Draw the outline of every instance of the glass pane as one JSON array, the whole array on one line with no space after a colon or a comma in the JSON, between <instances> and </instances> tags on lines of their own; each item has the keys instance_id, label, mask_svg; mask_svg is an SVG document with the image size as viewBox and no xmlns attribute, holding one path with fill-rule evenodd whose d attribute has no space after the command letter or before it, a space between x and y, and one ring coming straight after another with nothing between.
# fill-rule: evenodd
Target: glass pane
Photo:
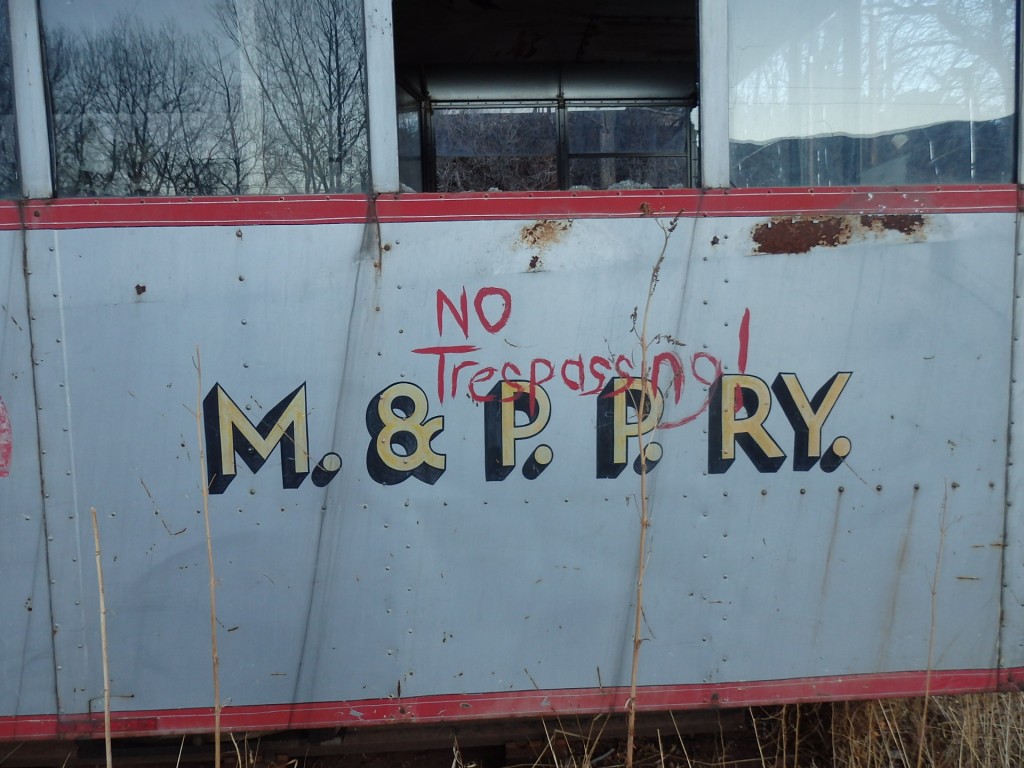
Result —
<instances>
[{"instance_id":1,"label":"glass pane","mask_svg":"<svg viewBox=\"0 0 1024 768\"><path fill-rule=\"evenodd\" d=\"M686 128L688 121L688 110L681 106L646 106L642 107L569 107L567 112L569 143L569 152L573 154L603 153L664 152L684 152L686 148Z\"/></svg>"},{"instance_id":2,"label":"glass pane","mask_svg":"<svg viewBox=\"0 0 1024 768\"><path fill-rule=\"evenodd\" d=\"M574 158L569 161L570 189L631 189L654 188L682 188L690 186L689 168L690 160L685 157L620 157L616 158Z\"/></svg>"},{"instance_id":3,"label":"glass pane","mask_svg":"<svg viewBox=\"0 0 1024 768\"><path fill-rule=\"evenodd\" d=\"M366 188L367 166L364 51L361 0L69 0L41 0L54 126L58 194L111 196L271 194L360 191Z\"/></svg>"},{"instance_id":4,"label":"glass pane","mask_svg":"<svg viewBox=\"0 0 1024 768\"><path fill-rule=\"evenodd\" d=\"M733 184L740 186L957 183L1012 181L1013 171L1016 12L1014 0L967 0L937 3L920 0L792 0L729 0L730 141Z\"/></svg>"},{"instance_id":5,"label":"glass pane","mask_svg":"<svg viewBox=\"0 0 1024 768\"><path fill-rule=\"evenodd\" d=\"M558 189L556 156L557 138L555 111L553 107L539 106L519 108L453 108L435 109L433 115L437 171L437 190L445 192L474 191L513 191Z\"/></svg>"},{"instance_id":6,"label":"glass pane","mask_svg":"<svg viewBox=\"0 0 1024 768\"><path fill-rule=\"evenodd\" d=\"M399 89L398 109L398 140L399 172L402 191L422 191L422 130L419 105L411 96L406 96L404 90Z\"/></svg>"},{"instance_id":7,"label":"glass pane","mask_svg":"<svg viewBox=\"0 0 1024 768\"><path fill-rule=\"evenodd\" d=\"M19 195L16 167L16 151L13 84L8 13L6 0L0 0L0 197L15 197Z\"/></svg>"}]
</instances>

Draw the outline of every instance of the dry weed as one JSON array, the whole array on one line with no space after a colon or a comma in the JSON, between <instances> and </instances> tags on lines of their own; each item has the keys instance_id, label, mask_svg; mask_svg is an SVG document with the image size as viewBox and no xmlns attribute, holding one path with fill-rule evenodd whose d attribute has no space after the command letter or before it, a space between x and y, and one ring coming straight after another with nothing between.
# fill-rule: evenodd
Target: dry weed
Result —
<instances>
[{"instance_id":1,"label":"dry weed","mask_svg":"<svg viewBox=\"0 0 1024 768\"><path fill-rule=\"evenodd\" d=\"M906 699L895 699L784 707L772 713L755 716L757 738L762 751L761 768L936 768L1013 768L1024 765L1024 693L1000 693Z\"/></svg>"}]
</instances>

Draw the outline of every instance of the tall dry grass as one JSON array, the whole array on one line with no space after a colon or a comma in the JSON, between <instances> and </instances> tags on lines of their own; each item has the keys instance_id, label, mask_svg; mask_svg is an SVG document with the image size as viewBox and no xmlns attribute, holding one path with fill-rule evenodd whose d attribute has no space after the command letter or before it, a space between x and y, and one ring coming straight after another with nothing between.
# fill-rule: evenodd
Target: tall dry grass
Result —
<instances>
[{"instance_id":1,"label":"tall dry grass","mask_svg":"<svg viewBox=\"0 0 1024 768\"><path fill-rule=\"evenodd\" d=\"M1024 693L996 693L788 706L752 715L752 725L760 753L756 764L735 756L740 762L730 762L727 754L703 766L755 765L759 768L1018 768L1024 765Z\"/></svg>"},{"instance_id":2,"label":"tall dry grass","mask_svg":"<svg viewBox=\"0 0 1024 768\"><path fill-rule=\"evenodd\" d=\"M1024 694L1017 693L933 697L929 699L884 700L831 705L831 735L833 742L833 765L838 768L1014 768L1024 765Z\"/></svg>"},{"instance_id":3,"label":"tall dry grass","mask_svg":"<svg viewBox=\"0 0 1024 768\"><path fill-rule=\"evenodd\" d=\"M1024 766L1024 693L1002 693L956 696L795 705L751 710L748 725L744 730L697 735L684 735L663 731L636 741L634 764L651 768L1019 768ZM520 768L624 768L626 745L612 741L594 743L595 731L578 733L562 728L551 732L535 760L520 763Z\"/></svg>"}]
</instances>

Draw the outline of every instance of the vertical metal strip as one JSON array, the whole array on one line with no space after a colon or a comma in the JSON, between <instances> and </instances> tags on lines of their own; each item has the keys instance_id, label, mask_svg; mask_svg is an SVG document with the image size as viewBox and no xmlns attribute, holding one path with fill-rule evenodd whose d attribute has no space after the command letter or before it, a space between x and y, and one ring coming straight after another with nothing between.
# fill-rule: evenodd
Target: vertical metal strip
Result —
<instances>
[{"instance_id":1,"label":"vertical metal strip","mask_svg":"<svg viewBox=\"0 0 1024 768\"><path fill-rule=\"evenodd\" d=\"M400 190L398 155L397 116L392 15L391 0L364 0L364 15L366 46L367 95L371 181L373 193L396 192Z\"/></svg>"},{"instance_id":2,"label":"vertical metal strip","mask_svg":"<svg viewBox=\"0 0 1024 768\"><path fill-rule=\"evenodd\" d=\"M13 64L16 120L20 166L21 188L23 196L30 198L52 197L53 189L50 171L51 167L40 28L36 0L8 0Z\"/></svg>"},{"instance_id":3,"label":"vertical metal strip","mask_svg":"<svg viewBox=\"0 0 1024 768\"><path fill-rule=\"evenodd\" d=\"M1024 620L1021 613L1022 564L1024 560L1024 528L1020 511L1024 504L1024 476L1022 472L1021 446L1024 442L1024 424L1021 420L1020 405L1024 400L1024 364L1021 357L1024 328L1024 273L1021 266L1024 255L1024 231L1019 201L1016 217L1010 363L1011 371L1004 518L1004 528L1002 545L1001 620L997 665L1004 670L1024 666ZM1020 110L1024 101L1024 39L1018 9L1017 28L1017 54L1015 71L1017 87L1016 114L1016 178L1019 186L1024 176L1024 121ZM1000 675L1001 684L1011 687L1015 682Z\"/></svg>"},{"instance_id":4,"label":"vertical metal strip","mask_svg":"<svg viewBox=\"0 0 1024 768\"><path fill-rule=\"evenodd\" d=\"M730 183L729 174L728 45L728 11L727 0L700 0L699 15L700 86L699 91L701 177L702 186L709 188L728 187Z\"/></svg>"}]
</instances>

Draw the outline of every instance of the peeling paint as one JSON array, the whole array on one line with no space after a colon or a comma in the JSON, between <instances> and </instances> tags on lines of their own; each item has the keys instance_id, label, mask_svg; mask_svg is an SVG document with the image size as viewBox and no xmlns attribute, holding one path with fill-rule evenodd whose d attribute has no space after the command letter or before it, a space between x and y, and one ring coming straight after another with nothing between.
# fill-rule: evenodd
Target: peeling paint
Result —
<instances>
[{"instance_id":1,"label":"peeling paint","mask_svg":"<svg viewBox=\"0 0 1024 768\"><path fill-rule=\"evenodd\" d=\"M11 462L13 447L13 442L11 424L6 406L2 398L0 398L0 477L7 477L9 474L9 469Z\"/></svg>"},{"instance_id":2,"label":"peeling paint","mask_svg":"<svg viewBox=\"0 0 1024 768\"><path fill-rule=\"evenodd\" d=\"M563 235L571 229L572 221L539 220L535 224L521 228L518 240L519 244L535 250L528 263L528 271L537 271L543 269L543 254L552 245L561 241Z\"/></svg>"},{"instance_id":3,"label":"peeling paint","mask_svg":"<svg viewBox=\"0 0 1024 768\"><path fill-rule=\"evenodd\" d=\"M755 246L754 254L795 254L806 253L815 247L837 247L858 240L882 236L889 232L895 232L902 235L909 241L916 242L923 241L926 235L927 217L922 214L891 214L869 215L859 215L810 217L806 216L776 217L767 222L756 225L751 233Z\"/></svg>"}]
</instances>

